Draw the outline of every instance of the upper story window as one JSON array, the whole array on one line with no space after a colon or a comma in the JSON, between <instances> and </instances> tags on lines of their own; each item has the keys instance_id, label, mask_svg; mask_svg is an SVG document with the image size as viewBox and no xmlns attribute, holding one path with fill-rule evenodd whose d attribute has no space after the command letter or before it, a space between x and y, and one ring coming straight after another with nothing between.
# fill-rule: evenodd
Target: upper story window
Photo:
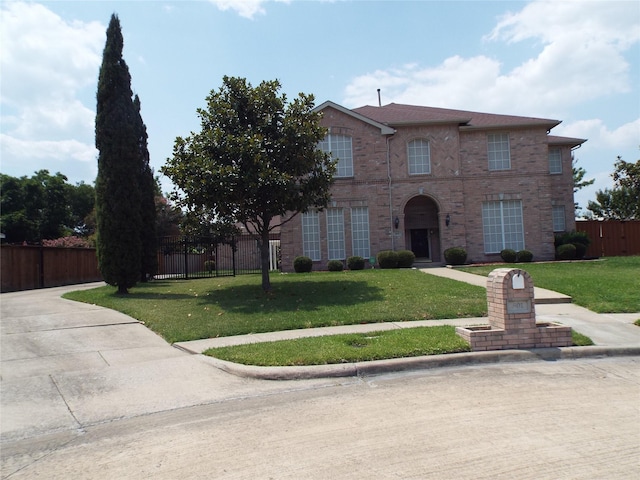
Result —
<instances>
[{"instance_id":1,"label":"upper story window","mask_svg":"<svg viewBox=\"0 0 640 480\"><path fill-rule=\"evenodd\" d=\"M554 148L549 151L548 159L549 163L549 174L562 174L562 165L561 152L559 148Z\"/></svg>"},{"instance_id":2,"label":"upper story window","mask_svg":"<svg viewBox=\"0 0 640 480\"><path fill-rule=\"evenodd\" d=\"M422 139L418 139L409 142L407 147L408 149L408 159L409 173L410 175L419 174L430 174L430 150L429 141Z\"/></svg>"},{"instance_id":3,"label":"upper story window","mask_svg":"<svg viewBox=\"0 0 640 480\"><path fill-rule=\"evenodd\" d=\"M509 134L488 134L488 167L490 171L501 170L508 170L511 168L510 159L510 151Z\"/></svg>"},{"instance_id":4,"label":"upper story window","mask_svg":"<svg viewBox=\"0 0 640 480\"><path fill-rule=\"evenodd\" d=\"M352 142L351 137L333 134L328 134L319 144L319 149L326 153L331 153L332 157L338 160L336 168L336 177L353 177L353 165Z\"/></svg>"}]
</instances>

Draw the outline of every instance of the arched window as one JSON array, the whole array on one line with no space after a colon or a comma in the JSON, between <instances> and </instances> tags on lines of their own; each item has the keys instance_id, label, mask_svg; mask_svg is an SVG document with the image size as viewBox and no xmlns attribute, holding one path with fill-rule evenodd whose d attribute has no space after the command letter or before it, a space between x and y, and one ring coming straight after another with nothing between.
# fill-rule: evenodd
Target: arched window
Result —
<instances>
[{"instance_id":1,"label":"arched window","mask_svg":"<svg viewBox=\"0 0 640 480\"><path fill-rule=\"evenodd\" d=\"M429 141L422 139L417 139L409 142L407 147L408 155L408 161L409 173L410 175L423 174L430 174L430 150Z\"/></svg>"}]
</instances>

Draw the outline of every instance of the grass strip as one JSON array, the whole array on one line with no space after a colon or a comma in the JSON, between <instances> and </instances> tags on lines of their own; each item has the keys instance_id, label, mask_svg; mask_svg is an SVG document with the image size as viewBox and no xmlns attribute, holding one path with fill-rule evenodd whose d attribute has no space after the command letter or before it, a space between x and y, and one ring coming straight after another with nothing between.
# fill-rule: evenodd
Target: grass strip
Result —
<instances>
[{"instance_id":1,"label":"grass strip","mask_svg":"<svg viewBox=\"0 0 640 480\"><path fill-rule=\"evenodd\" d=\"M433 327L420 327L364 333L314 337L213 348L205 351L205 355L240 364L262 366L297 366L348 363L428 355L449 354L470 351L470 345L456 334L454 326L435 326ZM575 346L584 346L593 345L592 339L572 330L572 338Z\"/></svg>"}]
</instances>

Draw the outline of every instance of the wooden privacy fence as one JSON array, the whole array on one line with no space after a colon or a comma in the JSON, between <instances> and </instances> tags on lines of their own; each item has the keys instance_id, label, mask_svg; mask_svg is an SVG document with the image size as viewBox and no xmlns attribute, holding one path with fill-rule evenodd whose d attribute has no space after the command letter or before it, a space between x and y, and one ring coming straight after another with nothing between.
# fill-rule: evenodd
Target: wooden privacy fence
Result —
<instances>
[{"instance_id":1,"label":"wooden privacy fence","mask_svg":"<svg viewBox=\"0 0 640 480\"><path fill-rule=\"evenodd\" d=\"M98 269L98 264L95 249L87 248L70 248L31 246L1 245L0 250L0 266L1 292L8 292L100 281L102 277Z\"/></svg>"},{"instance_id":2,"label":"wooden privacy fence","mask_svg":"<svg viewBox=\"0 0 640 480\"><path fill-rule=\"evenodd\" d=\"M615 220L578 220L576 223L576 231L585 232L590 240L590 244L585 255L591 257L600 257L623 256L640 255L640 220L631 220L627 221Z\"/></svg>"}]
</instances>

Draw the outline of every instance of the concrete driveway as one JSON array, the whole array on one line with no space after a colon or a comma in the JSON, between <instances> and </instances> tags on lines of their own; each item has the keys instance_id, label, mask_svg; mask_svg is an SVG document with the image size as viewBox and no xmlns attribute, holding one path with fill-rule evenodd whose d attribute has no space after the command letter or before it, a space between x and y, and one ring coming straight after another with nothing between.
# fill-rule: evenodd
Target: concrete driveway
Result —
<instances>
[{"instance_id":1,"label":"concrete driveway","mask_svg":"<svg viewBox=\"0 0 640 480\"><path fill-rule=\"evenodd\" d=\"M243 378L223 372L202 355L191 355L172 346L133 319L114 311L61 299L62 292L96 286L84 285L2 294L0 298L0 430L2 478L258 478L633 478L640 460L640 381L637 357L513 363L506 360L494 365L443 368L368 377L322 378L281 382ZM564 304L538 314L605 328L602 341L638 346L637 330L629 324L630 318L593 316Z\"/></svg>"}]
</instances>

